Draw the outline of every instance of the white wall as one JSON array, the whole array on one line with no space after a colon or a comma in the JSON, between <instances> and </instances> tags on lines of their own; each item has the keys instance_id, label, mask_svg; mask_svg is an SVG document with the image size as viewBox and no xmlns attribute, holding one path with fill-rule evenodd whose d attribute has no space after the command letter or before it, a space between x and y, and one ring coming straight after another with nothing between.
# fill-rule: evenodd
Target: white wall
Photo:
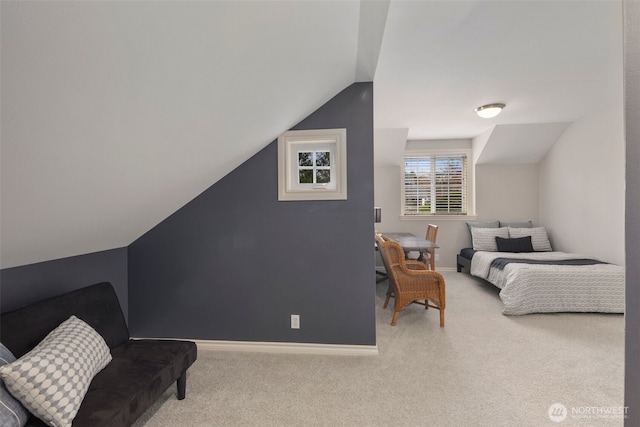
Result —
<instances>
[{"instance_id":1,"label":"white wall","mask_svg":"<svg viewBox=\"0 0 640 427\"><path fill-rule=\"evenodd\" d=\"M561 137L547 154L539 166L539 218L541 223L548 227L554 249L584 254L624 266L625 154L622 101L620 105L574 122Z\"/></svg>"},{"instance_id":2,"label":"white wall","mask_svg":"<svg viewBox=\"0 0 640 427\"><path fill-rule=\"evenodd\" d=\"M476 166L476 207L478 215L481 220L492 220L497 219L503 222L521 222L531 220L534 224L538 224L538 175L537 164L483 164Z\"/></svg>"}]
</instances>

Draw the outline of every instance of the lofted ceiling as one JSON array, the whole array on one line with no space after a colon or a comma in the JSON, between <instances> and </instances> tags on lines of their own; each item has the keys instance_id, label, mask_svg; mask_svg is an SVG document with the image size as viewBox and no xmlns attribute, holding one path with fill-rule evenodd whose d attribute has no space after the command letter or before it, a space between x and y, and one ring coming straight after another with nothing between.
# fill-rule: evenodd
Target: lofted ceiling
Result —
<instances>
[{"instance_id":1,"label":"lofted ceiling","mask_svg":"<svg viewBox=\"0 0 640 427\"><path fill-rule=\"evenodd\" d=\"M158 2L0 2L1 35L0 261L3 268L125 246L146 232L355 81L375 81L376 162L400 162L406 139L460 139L487 135L485 161L535 162L546 151L536 144L544 138L547 149L570 123L622 99L622 13L619 1L265 1ZM499 117L487 120L476 117L473 108L494 101L508 104Z\"/></svg>"}]
</instances>

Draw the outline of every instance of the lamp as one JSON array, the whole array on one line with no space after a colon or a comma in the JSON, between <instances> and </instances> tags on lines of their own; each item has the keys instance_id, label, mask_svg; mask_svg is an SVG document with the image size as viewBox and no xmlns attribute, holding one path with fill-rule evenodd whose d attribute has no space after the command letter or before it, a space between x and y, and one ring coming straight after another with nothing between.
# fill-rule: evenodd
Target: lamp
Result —
<instances>
[{"instance_id":1,"label":"lamp","mask_svg":"<svg viewBox=\"0 0 640 427\"><path fill-rule=\"evenodd\" d=\"M503 103L492 103L494 104L489 104L478 107L474 110L480 117L485 118L492 118L498 115L506 105Z\"/></svg>"},{"instance_id":2,"label":"lamp","mask_svg":"<svg viewBox=\"0 0 640 427\"><path fill-rule=\"evenodd\" d=\"M381 223L381 208L379 207L374 207L374 222L377 223Z\"/></svg>"}]
</instances>

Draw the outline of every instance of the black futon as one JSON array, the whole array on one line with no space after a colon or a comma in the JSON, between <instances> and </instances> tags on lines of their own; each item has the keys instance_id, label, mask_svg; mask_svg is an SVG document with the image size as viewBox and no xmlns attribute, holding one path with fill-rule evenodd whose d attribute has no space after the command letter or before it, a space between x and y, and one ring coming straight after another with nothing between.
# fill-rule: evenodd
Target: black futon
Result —
<instances>
[{"instance_id":1,"label":"black futon","mask_svg":"<svg viewBox=\"0 0 640 427\"><path fill-rule=\"evenodd\" d=\"M102 427L115 427L130 426L172 383L177 382L178 399L185 398L186 372L197 358L196 344L189 341L165 340L131 340L119 302L112 286L108 283L100 283L1 314L1 330L0 341L18 358L32 349L51 331L72 315L84 320L103 337L111 351L112 361L94 377L73 422L73 426ZM44 422L33 416L27 421L27 426L45 426Z\"/></svg>"}]
</instances>

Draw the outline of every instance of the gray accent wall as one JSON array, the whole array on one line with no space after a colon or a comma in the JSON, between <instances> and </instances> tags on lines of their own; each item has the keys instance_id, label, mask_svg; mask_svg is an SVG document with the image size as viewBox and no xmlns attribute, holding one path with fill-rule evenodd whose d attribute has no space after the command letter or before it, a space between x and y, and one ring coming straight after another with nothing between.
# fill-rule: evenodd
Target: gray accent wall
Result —
<instances>
[{"instance_id":1,"label":"gray accent wall","mask_svg":"<svg viewBox=\"0 0 640 427\"><path fill-rule=\"evenodd\" d=\"M335 201L278 201L277 143L274 141L189 203L129 246L129 323L132 337L172 337L219 340L368 345L375 345L375 285L373 231L373 83L357 83L348 87L292 129L347 128L348 199ZM290 329L290 314L300 314L300 330Z\"/></svg>"},{"instance_id":2,"label":"gray accent wall","mask_svg":"<svg viewBox=\"0 0 640 427\"><path fill-rule=\"evenodd\" d=\"M0 311L4 312L24 306L34 302L68 292L100 282L110 282L114 287L126 320L128 311L128 284L127 261L127 247L103 251L0 270Z\"/></svg>"},{"instance_id":3,"label":"gray accent wall","mask_svg":"<svg viewBox=\"0 0 640 427\"><path fill-rule=\"evenodd\" d=\"M626 290L625 341L625 404L628 408L628 417L625 421L625 425L630 427L640 425L640 283L640 212L640 134L640 124L638 120L640 116L640 2L633 0L626 0L624 4L625 24L625 62L626 170L626 217L625 221L626 249Z\"/></svg>"}]
</instances>

